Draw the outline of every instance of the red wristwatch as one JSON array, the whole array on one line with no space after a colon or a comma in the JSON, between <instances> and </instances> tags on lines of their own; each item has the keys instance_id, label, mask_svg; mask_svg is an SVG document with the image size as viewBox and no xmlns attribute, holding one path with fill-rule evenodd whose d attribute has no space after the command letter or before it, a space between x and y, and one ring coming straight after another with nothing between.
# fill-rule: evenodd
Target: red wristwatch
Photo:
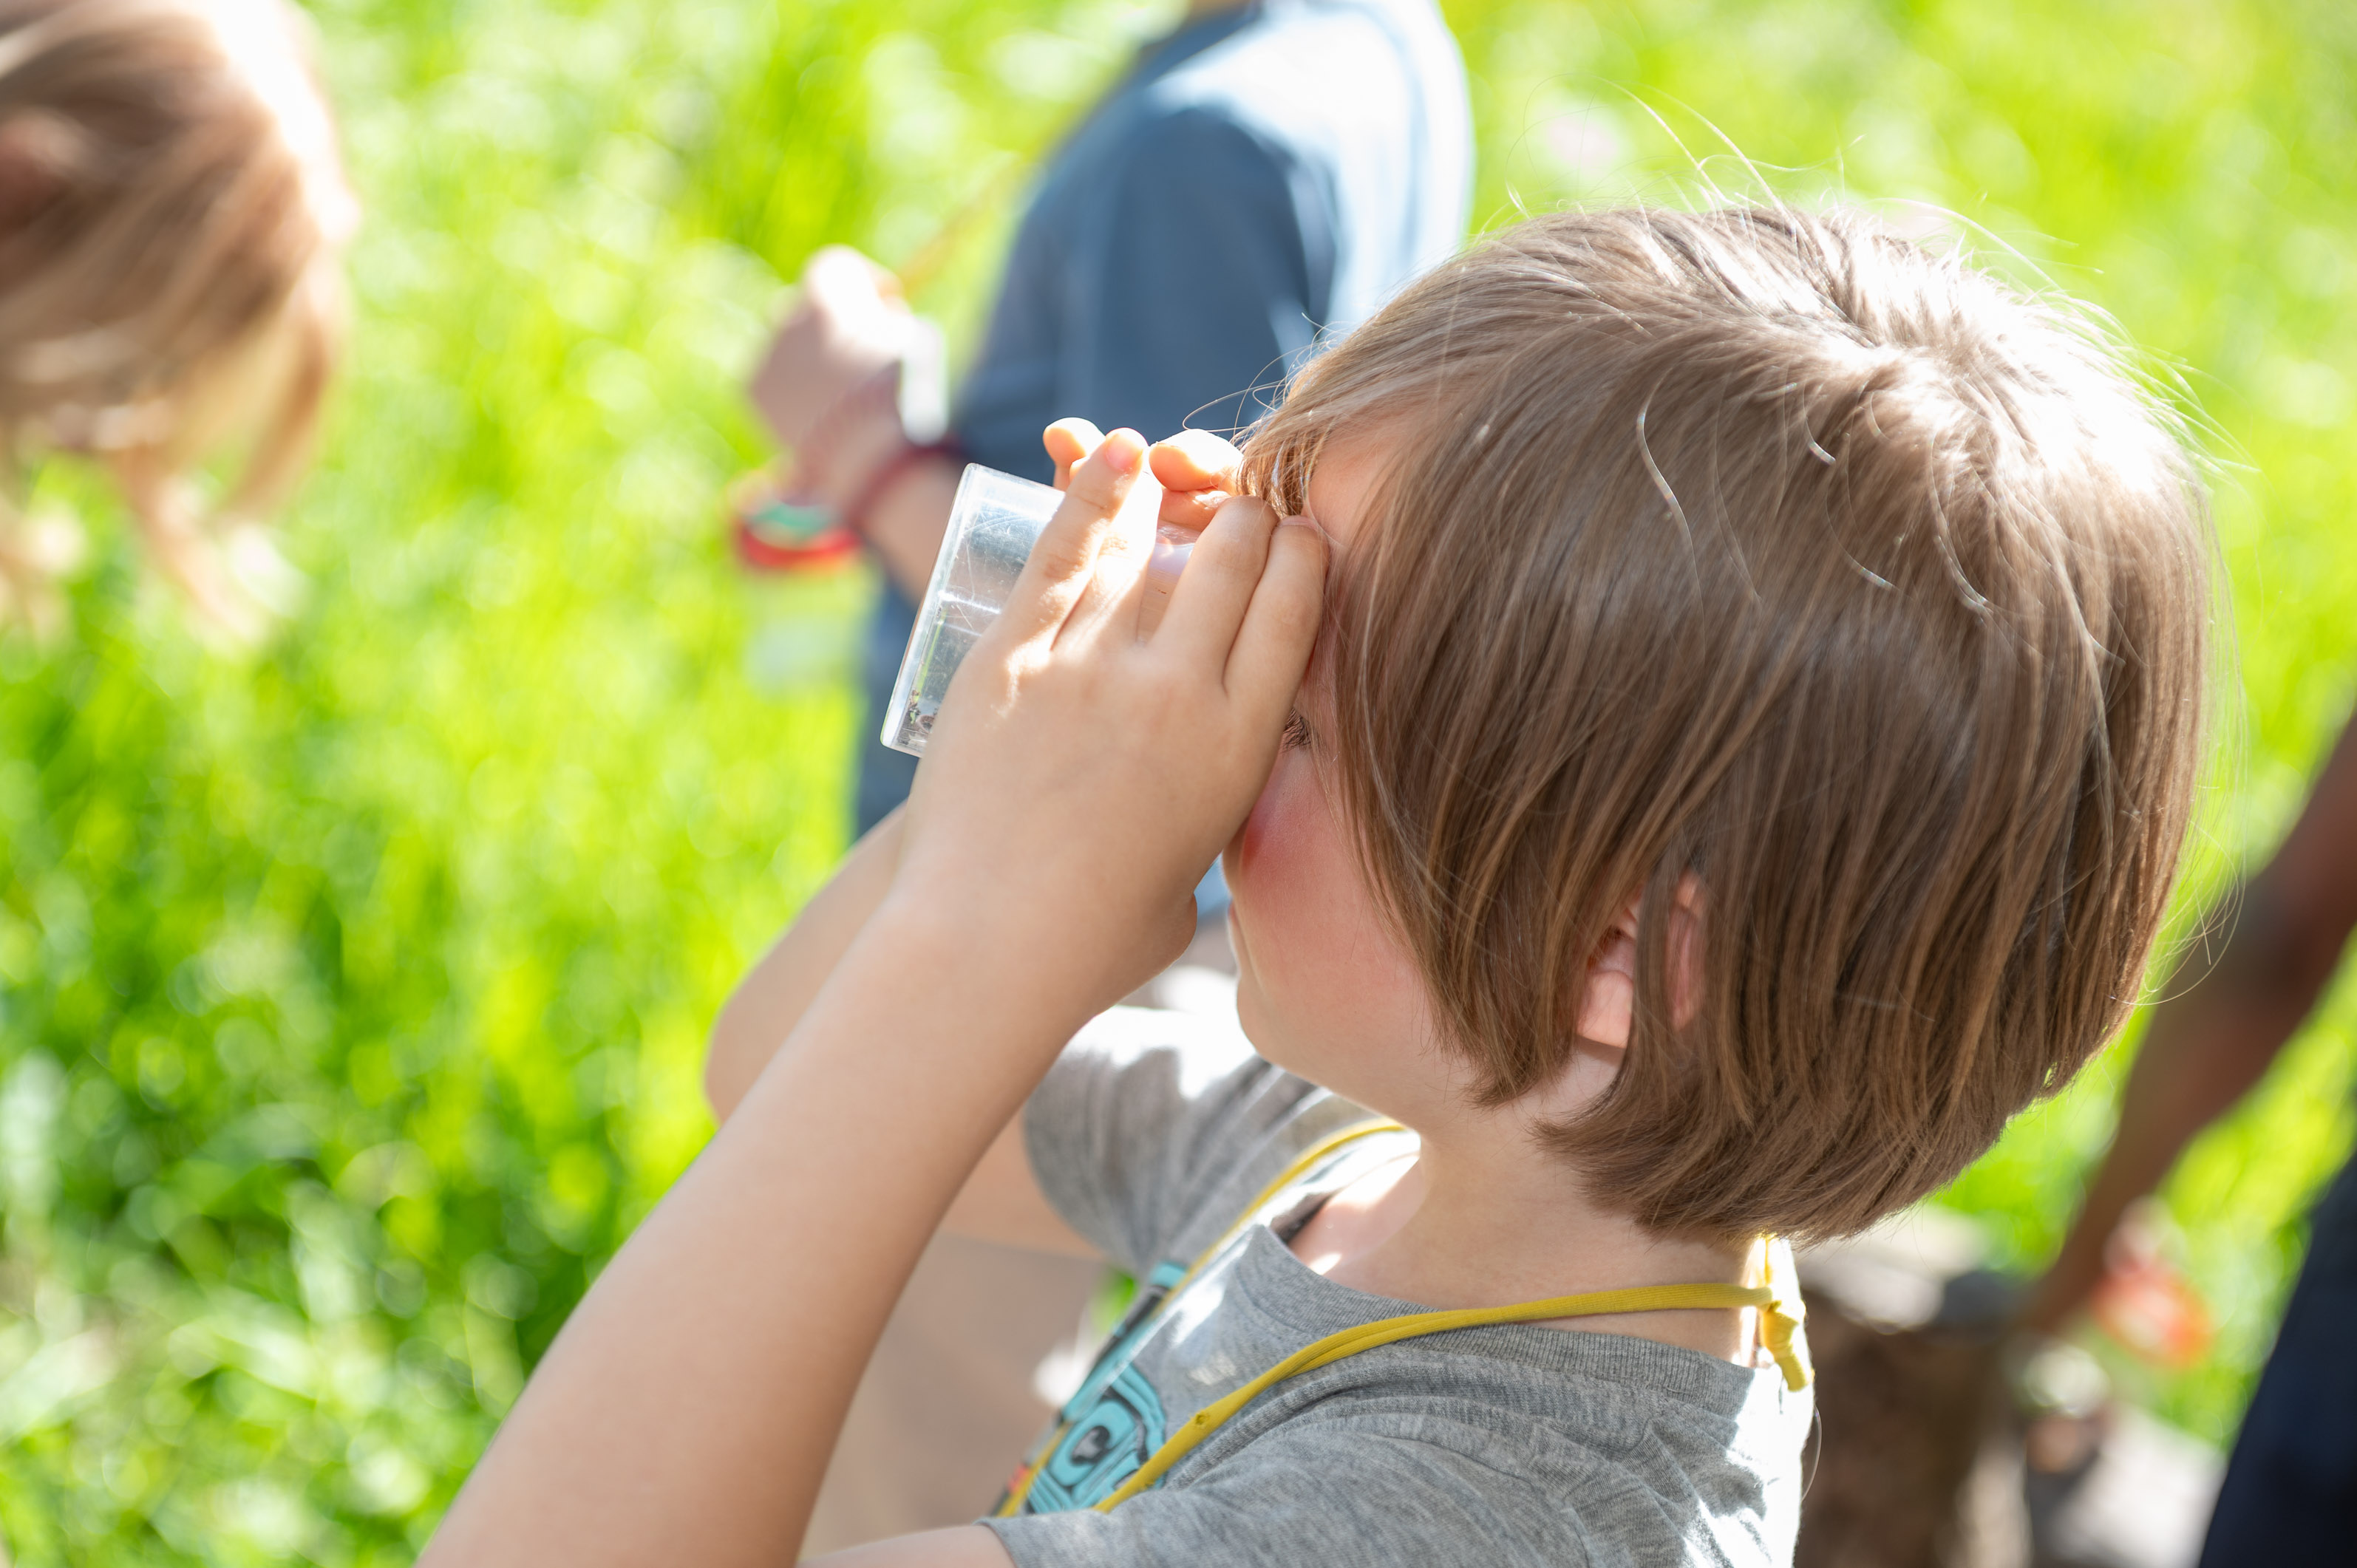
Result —
<instances>
[{"instance_id":1,"label":"red wristwatch","mask_svg":"<svg viewBox=\"0 0 2357 1568\"><path fill-rule=\"evenodd\" d=\"M727 508L732 551L741 564L753 572L770 573L818 568L845 564L859 553L868 514L895 483L921 460L937 456L958 462L963 452L953 438L925 444L905 444L870 476L850 503L839 513L818 499L787 493L771 469L758 470L741 477L728 490Z\"/></svg>"},{"instance_id":2,"label":"red wristwatch","mask_svg":"<svg viewBox=\"0 0 2357 1568\"><path fill-rule=\"evenodd\" d=\"M838 521L832 510L822 504L785 493L772 470L761 469L746 474L728 488L726 505L730 545L740 565L763 575L845 565L860 553L859 537Z\"/></svg>"}]
</instances>

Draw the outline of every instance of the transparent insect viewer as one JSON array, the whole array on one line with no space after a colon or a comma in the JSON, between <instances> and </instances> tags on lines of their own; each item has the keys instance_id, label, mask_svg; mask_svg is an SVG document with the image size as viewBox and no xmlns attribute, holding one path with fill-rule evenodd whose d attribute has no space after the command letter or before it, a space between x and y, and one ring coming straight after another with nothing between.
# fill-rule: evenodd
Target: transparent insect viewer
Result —
<instances>
[{"instance_id":1,"label":"transparent insect viewer","mask_svg":"<svg viewBox=\"0 0 2357 1568\"><path fill-rule=\"evenodd\" d=\"M944 538L898 676L880 735L883 745L913 755L921 755L951 680L968 651L999 615L1036 541L1062 498L1057 489L976 465L967 466L956 492Z\"/></svg>"},{"instance_id":2,"label":"transparent insect viewer","mask_svg":"<svg viewBox=\"0 0 2357 1568\"><path fill-rule=\"evenodd\" d=\"M956 493L941 548L883 721L879 738L886 746L920 757L954 672L1007 601L1034 545L1063 498L1057 489L976 465L967 466ZM1155 597L1163 600L1183 569L1195 536L1174 529L1159 528L1146 572Z\"/></svg>"}]
</instances>

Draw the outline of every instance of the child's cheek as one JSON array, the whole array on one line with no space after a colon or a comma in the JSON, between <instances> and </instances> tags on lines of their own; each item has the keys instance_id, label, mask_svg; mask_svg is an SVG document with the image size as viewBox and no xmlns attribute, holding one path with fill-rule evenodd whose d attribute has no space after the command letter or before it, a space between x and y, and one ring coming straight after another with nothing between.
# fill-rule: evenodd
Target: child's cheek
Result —
<instances>
[{"instance_id":1,"label":"child's cheek","mask_svg":"<svg viewBox=\"0 0 2357 1568\"><path fill-rule=\"evenodd\" d=\"M1318 917L1318 835L1322 801L1314 769L1297 751L1280 754L1270 779L1227 852L1226 871L1232 895L1231 929L1243 971L1239 1000L1243 1020L1254 1043L1269 1058L1312 1078L1325 1065L1317 1041L1327 1020L1326 929Z\"/></svg>"},{"instance_id":2,"label":"child's cheek","mask_svg":"<svg viewBox=\"0 0 2357 1568\"><path fill-rule=\"evenodd\" d=\"M1228 875L1239 896L1256 905L1279 901L1288 883L1299 878L1303 855L1307 810L1318 801L1314 773L1294 754L1279 757L1269 781L1255 802L1232 846Z\"/></svg>"},{"instance_id":3,"label":"child's cheek","mask_svg":"<svg viewBox=\"0 0 2357 1568\"><path fill-rule=\"evenodd\" d=\"M1397 1115L1428 1100L1430 1012L1412 961L1381 919L1361 875L1351 834L1306 755L1286 753L1231 847L1228 867L1240 957L1246 972L1238 1000L1254 1045L1273 1062L1363 1103Z\"/></svg>"},{"instance_id":4,"label":"child's cheek","mask_svg":"<svg viewBox=\"0 0 2357 1568\"><path fill-rule=\"evenodd\" d=\"M1295 749L1283 755L1236 841L1230 879L1259 977L1283 993L1289 1003L1330 1013L1358 981L1355 972L1385 957L1347 830L1310 755Z\"/></svg>"}]
</instances>

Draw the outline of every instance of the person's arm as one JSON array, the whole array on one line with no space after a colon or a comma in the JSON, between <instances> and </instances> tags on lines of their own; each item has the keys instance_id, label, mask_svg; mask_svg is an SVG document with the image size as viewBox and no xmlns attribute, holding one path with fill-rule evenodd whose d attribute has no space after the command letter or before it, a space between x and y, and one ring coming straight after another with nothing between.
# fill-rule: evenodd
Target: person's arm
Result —
<instances>
[{"instance_id":1,"label":"person's arm","mask_svg":"<svg viewBox=\"0 0 2357 1568\"><path fill-rule=\"evenodd\" d=\"M799 1021L889 890L898 868L903 811L896 810L855 844L836 871L741 980L715 1019L704 1074L705 1095L718 1121L726 1121Z\"/></svg>"},{"instance_id":2,"label":"person's arm","mask_svg":"<svg viewBox=\"0 0 2357 1568\"><path fill-rule=\"evenodd\" d=\"M2352 724L2334 748L2298 822L2267 867L2212 914L2211 925L2226 932L2222 950L2196 945L2180 964L2154 1011L2125 1090L2115 1135L2071 1232L2022 1315L2026 1327L2052 1333L2082 1306L2104 1274L2105 1245L2128 1207L2158 1186L2190 1139L2233 1104L2255 1083L2309 1013L2334 970L2357 918L2357 724Z\"/></svg>"},{"instance_id":3,"label":"person's arm","mask_svg":"<svg viewBox=\"0 0 2357 1568\"><path fill-rule=\"evenodd\" d=\"M858 842L832 876L742 979L714 1021L704 1074L705 1095L717 1119L725 1122L788 1036L887 894L899 866L903 811L897 810ZM1058 1215L1032 1177L1018 1115L1004 1126L945 1215L943 1230L964 1238L1092 1258L1097 1251ZM1237 485L1241 456L1229 443L1197 433L1158 444L1147 454L1151 471L1162 489L1158 521L1191 532L1201 531ZM1095 436L1090 426L1075 422L1051 427L1043 439L1060 489Z\"/></svg>"},{"instance_id":4,"label":"person's arm","mask_svg":"<svg viewBox=\"0 0 2357 1568\"><path fill-rule=\"evenodd\" d=\"M931 452L916 455L888 476L883 471L910 446L899 415L894 366L902 364L915 324L892 273L847 246L833 245L814 252L804 269L795 306L780 324L748 381L747 394L780 443L795 453L796 479L839 513L863 507L856 524L895 582L914 596L928 580L962 470L950 457Z\"/></svg>"},{"instance_id":5,"label":"person's arm","mask_svg":"<svg viewBox=\"0 0 2357 1568\"><path fill-rule=\"evenodd\" d=\"M1139 601L1154 521L1140 439L1118 431L1074 471L1070 497L1040 540L1008 606L953 682L908 811L892 882L718 1135L602 1273L554 1343L426 1552L430 1565L682 1563L716 1568L791 1562L852 1390L918 1254L986 1148L1080 1025L1178 950L1191 927L1193 879L1240 823L1265 777L1316 628L1326 553L1314 528L1283 527L1257 502L1231 503L1197 547L1158 628L1139 636ZM1005 1562L985 1530L971 1528L907 1541L864 1561L920 1568Z\"/></svg>"},{"instance_id":6,"label":"person's arm","mask_svg":"<svg viewBox=\"0 0 2357 1568\"><path fill-rule=\"evenodd\" d=\"M726 1122L788 1038L891 889L898 868L904 810L895 811L860 841L827 883L741 981L715 1020L705 1071L705 1093L718 1121ZM948 1209L942 1229L969 1238L1092 1258L1096 1251L1055 1213L1031 1174L1017 1114L1005 1123Z\"/></svg>"},{"instance_id":7,"label":"person's arm","mask_svg":"<svg viewBox=\"0 0 2357 1568\"><path fill-rule=\"evenodd\" d=\"M726 1122L795 1027L887 895L898 866L903 812L895 811L858 843L832 877L739 983L715 1021L705 1071L705 1093L718 1121ZM1097 1252L1054 1211L1030 1171L1018 1113L1003 1126L949 1208L942 1228L956 1236L1092 1259Z\"/></svg>"}]
</instances>

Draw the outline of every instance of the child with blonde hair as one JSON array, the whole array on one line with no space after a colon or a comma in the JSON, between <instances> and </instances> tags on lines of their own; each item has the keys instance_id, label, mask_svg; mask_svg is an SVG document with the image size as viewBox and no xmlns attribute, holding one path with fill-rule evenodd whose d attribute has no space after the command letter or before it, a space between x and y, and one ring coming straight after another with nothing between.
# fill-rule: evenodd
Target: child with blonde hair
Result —
<instances>
[{"instance_id":1,"label":"child with blonde hair","mask_svg":"<svg viewBox=\"0 0 2357 1568\"><path fill-rule=\"evenodd\" d=\"M0 613L53 626L59 610L50 582L79 553L70 526L24 515L27 469L49 450L83 455L110 469L156 561L213 625L234 636L258 632L290 573L256 529L301 474L339 346L343 311L337 262L358 216L339 162L332 119L308 59L306 19L281 0L0 0ZM227 444L246 445L243 467L215 507L199 500L195 468Z\"/></svg>"},{"instance_id":2,"label":"child with blonde hair","mask_svg":"<svg viewBox=\"0 0 2357 1568\"><path fill-rule=\"evenodd\" d=\"M1849 1232L1941 1186L2115 1032L2136 994L2179 859L2201 743L2209 548L2202 501L2168 421L2072 318L1850 215L1770 210L1571 214L1521 223L1427 276L1310 368L1245 450L1058 424L1048 438L1070 487L1006 608L952 684L908 808L869 836L738 992L775 1047L726 1068L742 1094L713 1144L597 1281L443 1525L429 1563L770 1564L791 1558L845 1401L900 1283L934 1227L1096 1250L1139 1276L1138 1301L988 1520L829 1559L880 1565L1781 1563L1792 1552L1812 1378L1785 1241ZM1241 1029L1110 1005L1185 940L1189 887L1216 851L1233 886ZM1167 603L1143 572L1157 521L1207 526Z\"/></svg>"}]
</instances>

